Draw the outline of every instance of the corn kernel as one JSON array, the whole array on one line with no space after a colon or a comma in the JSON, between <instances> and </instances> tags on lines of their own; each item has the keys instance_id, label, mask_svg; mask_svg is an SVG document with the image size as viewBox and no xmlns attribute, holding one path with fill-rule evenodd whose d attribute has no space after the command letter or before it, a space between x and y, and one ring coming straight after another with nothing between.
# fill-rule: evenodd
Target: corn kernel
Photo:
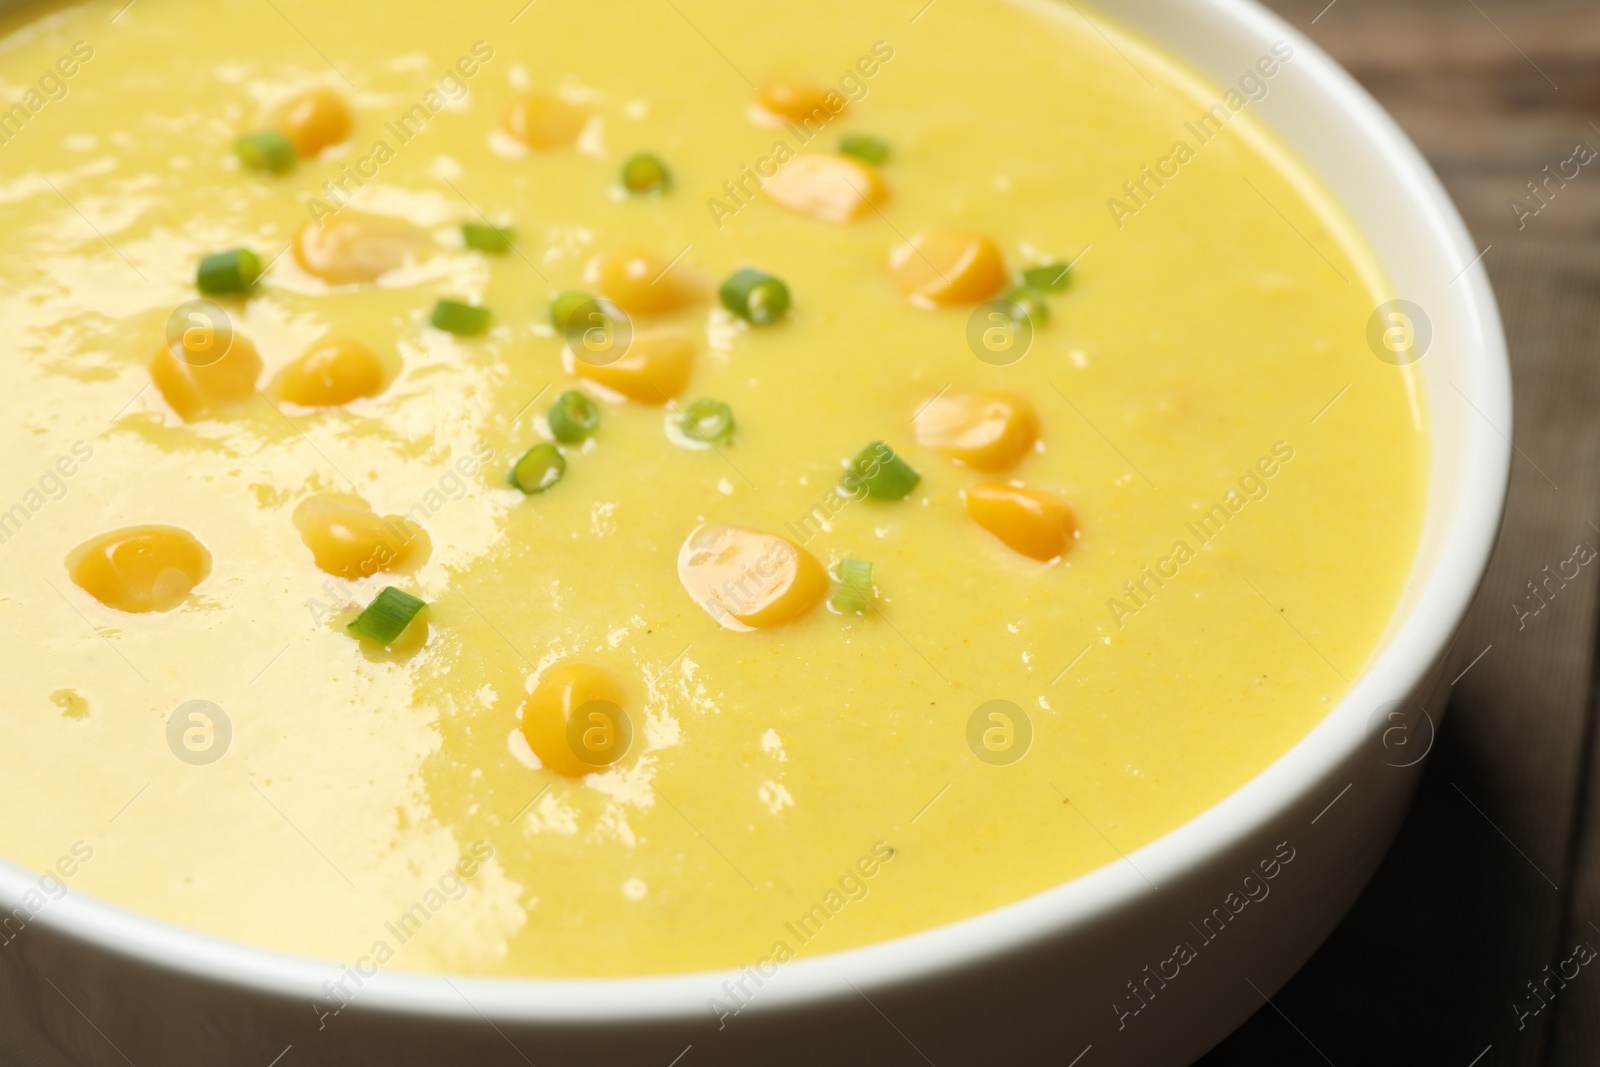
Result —
<instances>
[{"instance_id":1,"label":"corn kernel","mask_svg":"<svg viewBox=\"0 0 1600 1067\"><path fill-rule=\"evenodd\" d=\"M587 282L623 310L632 315L668 315L698 302L705 297L705 288L689 268L644 251L627 250L598 258L589 265L586 276Z\"/></svg>"},{"instance_id":2,"label":"corn kernel","mask_svg":"<svg viewBox=\"0 0 1600 1067\"><path fill-rule=\"evenodd\" d=\"M576 662L548 669L523 703L521 727L524 737L545 768L572 779L599 771L623 758L631 741L631 728L626 709L630 702L626 686L619 677L606 668Z\"/></svg>"},{"instance_id":3,"label":"corn kernel","mask_svg":"<svg viewBox=\"0 0 1600 1067\"><path fill-rule=\"evenodd\" d=\"M993 240L980 234L957 231L933 230L915 234L909 242L894 249L890 257L891 272L896 283L913 305L927 309L980 302L992 296L1006 284L1007 279L1003 255Z\"/></svg>"},{"instance_id":4,"label":"corn kernel","mask_svg":"<svg viewBox=\"0 0 1600 1067\"><path fill-rule=\"evenodd\" d=\"M183 602L193 588L210 575L211 554L192 534L178 527L152 525L121 529L100 536L70 552L67 562L71 580L105 606L131 613L171 610Z\"/></svg>"},{"instance_id":5,"label":"corn kernel","mask_svg":"<svg viewBox=\"0 0 1600 1067\"><path fill-rule=\"evenodd\" d=\"M294 248L296 259L305 270L333 285L371 283L388 273L418 259L429 245L428 236L412 224L394 219L345 213L319 224L316 220L305 224L297 235Z\"/></svg>"},{"instance_id":6,"label":"corn kernel","mask_svg":"<svg viewBox=\"0 0 1600 1067\"><path fill-rule=\"evenodd\" d=\"M515 100L505 115L505 129L518 141L534 150L551 150L569 147L577 141L589 119L588 113L554 96L546 94L531 94Z\"/></svg>"},{"instance_id":7,"label":"corn kernel","mask_svg":"<svg viewBox=\"0 0 1600 1067\"><path fill-rule=\"evenodd\" d=\"M845 224L862 218L888 199L888 187L875 167L854 157L824 153L798 155L782 165L761 189L777 204L789 210L824 222Z\"/></svg>"},{"instance_id":8,"label":"corn kernel","mask_svg":"<svg viewBox=\"0 0 1600 1067\"><path fill-rule=\"evenodd\" d=\"M586 362L573 356L570 348L564 353L568 372L631 400L646 404L660 406L679 395L687 385L693 370L695 355L694 343L688 335L676 329L659 328L634 332L626 353L615 361L602 365Z\"/></svg>"},{"instance_id":9,"label":"corn kernel","mask_svg":"<svg viewBox=\"0 0 1600 1067\"><path fill-rule=\"evenodd\" d=\"M174 345L161 346L148 364L152 381L172 409L186 422L194 421L221 410L248 402L255 394L257 380L262 370L262 362L253 344L241 335L233 333L230 345L221 357L189 347L189 333Z\"/></svg>"},{"instance_id":10,"label":"corn kernel","mask_svg":"<svg viewBox=\"0 0 1600 1067\"><path fill-rule=\"evenodd\" d=\"M793 83L778 82L765 85L757 89L757 110L752 116L766 125L780 126L787 122L804 123L809 120L821 128L846 109L847 103L839 93L829 88Z\"/></svg>"},{"instance_id":11,"label":"corn kernel","mask_svg":"<svg viewBox=\"0 0 1600 1067\"><path fill-rule=\"evenodd\" d=\"M379 516L359 497L337 493L320 493L307 498L298 505L293 515L293 521L319 569L347 580L366 578L378 572L397 571L425 559L431 545L425 530L406 517L397 515Z\"/></svg>"},{"instance_id":12,"label":"corn kernel","mask_svg":"<svg viewBox=\"0 0 1600 1067\"><path fill-rule=\"evenodd\" d=\"M376 396L384 386L384 368L378 355L360 343L346 340L333 342L310 351L280 373L274 383L274 390L281 399L307 407L325 407L342 405L359 398Z\"/></svg>"},{"instance_id":13,"label":"corn kernel","mask_svg":"<svg viewBox=\"0 0 1600 1067\"><path fill-rule=\"evenodd\" d=\"M690 535L678 553L678 575L688 594L722 626L741 632L772 627L794 619L814 607L828 591L829 579L826 571L811 553L780 536L738 526L702 527Z\"/></svg>"},{"instance_id":14,"label":"corn kernel","mask_svg":"<svg viewBox=\"0 0 1600 1067\"><path fill-rule=\"evenodd\" d=\"M291 100L278 111L272 126L290 142L299 157L314 158L325 148L346 141L354 122L348 105L342 97L329 89L316 89Z\"/></svg>"},{"instance_id":15,"label":"corn kernel","mask_svg":"<svg viewBox=\"0 0 1600 1067\"><path fill-rule=\"evenodd\" d=\"M1007 471L1017 465L1033 447L1038 438L1039 420L1034 408L1025 398L1015 393L998 391L946 393L929 403L914 419L916 442L963 465L985 472Z\"/></svg>"},{"instance_id":16,"label":"corn kernel","mask_svg":"<svg viewBox=\"0 0 1600 1067\"><path fill-rule=\"evenodd\" d=\"M1047 562L1064 555L1076 533L1076 521L1071 509L1060 497L1042 490L996 483L972 485L965 493L965 505L968 516L1016 552L1036 560Z\"/></svg>"}]
</instances>

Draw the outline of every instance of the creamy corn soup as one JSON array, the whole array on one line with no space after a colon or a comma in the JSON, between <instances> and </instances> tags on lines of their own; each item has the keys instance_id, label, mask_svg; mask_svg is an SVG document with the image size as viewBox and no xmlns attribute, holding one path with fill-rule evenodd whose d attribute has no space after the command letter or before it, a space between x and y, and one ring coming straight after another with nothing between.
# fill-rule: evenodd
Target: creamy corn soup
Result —
<instances>
[{"instance_id":1,"label":"creamy corn soup","mask_svg":"<svg viewBox=\"0 0 1600 1067\"><path fill-rule=\"evenodd\" d=\"M1414 379L1368 347L1368 318L1388 294L1368 252L1326 195L1252 114L1296 69L1291 45L1263 39L1260 60L1220 87L1074 6L994 0L489 4L92 0L12 13L0 39L0 315L4 322L0 607L5 632L0 854L39 873L38 890L0 922L9 942L71 891L195 930L350 965L341 1000L378 968L491 975L604 976L779 963L926 929L1012 902L1112 862L1198 814L1283 755L1337 703L1382 639L1418 540L1426 454Z\"/></svg>"}]
</instances>

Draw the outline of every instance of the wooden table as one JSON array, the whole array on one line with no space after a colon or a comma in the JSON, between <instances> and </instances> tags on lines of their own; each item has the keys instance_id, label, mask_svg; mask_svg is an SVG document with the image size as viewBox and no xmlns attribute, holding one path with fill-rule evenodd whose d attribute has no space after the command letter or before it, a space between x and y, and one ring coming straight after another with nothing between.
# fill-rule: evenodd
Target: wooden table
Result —
<instances>
[{"instance_id":1,"label":"wooden table","mask_svg":"<svg viewBox=\"0 0 1600 1067\"><path fill-rule=\"evenodd\" d=\"M1416 805L1388 859L1344 923L1300 974L1261 1012L1201 1062L1206 1067L1405 1065L1591 1067L1600 1063L1600 774L1594 774L1600 560L1582 567L1576 579L1549 583L1548 603L1532 613L1529 582L1543 582L1583 545L1600 551L1600 159L1563 185L1551 181L1538 201L1528 191L1584 142L1600 151L1600 2L1463 0L1268 0L1275 9L1338 58L1386 105L1432 161L1479 240L1507 322L1517 392L1514 471L1506 521L1482 595L1452 653L1453 698Z\"/></svg>"}]
</instances>

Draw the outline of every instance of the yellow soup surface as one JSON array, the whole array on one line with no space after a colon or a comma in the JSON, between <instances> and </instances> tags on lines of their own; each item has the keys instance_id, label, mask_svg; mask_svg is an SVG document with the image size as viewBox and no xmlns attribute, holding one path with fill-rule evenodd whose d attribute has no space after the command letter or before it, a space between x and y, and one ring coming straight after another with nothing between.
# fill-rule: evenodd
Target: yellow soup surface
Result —
<instances>
[{"instance_id":1,"label":"yellow soup surface","mask_svg":"<svg viewBox=\"0 0 1600 1067\"><path fill-rule=\"evenodd\" d=\"M356 966L487 975L602 976L732 967L836 951L970 917L1117 861L1233 792L1307 734L1375 655L1400 596L1419 536L1427 454L1414 376L1368 346L1368 322L1387 294L1372 257L1327 195L1257 121L1259 101L1297 74L1294 48L1268 39L1235 85L1211 85L1115 26L1047 0L600 3L328 4L302 0L88 0L11 14L0 38L0 322L0 449L0 664L0 854L41 874L41 892L0 921L0 940L20 936L64 892L89 894L198 931Z\"/></svg>"}]
</instances>

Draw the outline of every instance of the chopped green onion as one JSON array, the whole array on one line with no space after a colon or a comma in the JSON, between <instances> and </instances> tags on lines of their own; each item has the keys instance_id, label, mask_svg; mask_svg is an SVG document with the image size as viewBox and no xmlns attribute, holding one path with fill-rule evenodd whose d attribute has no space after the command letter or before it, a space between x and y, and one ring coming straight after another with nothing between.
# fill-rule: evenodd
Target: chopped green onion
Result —
<instances>
[{"instance_id":1,"label":"chopped green onion","mask_svg":"<svg viewBox=\"0 0 1600 1067\"><path fill-rule=\"evenodd\" d=\"M235 144L236 153L245 166L254 170L280 174L292 170L297 161L297 156L291 143L282 133L270 129L251 132L240 137Z\"/></svg>"},{"instance_id":2,"label":"chopped green onion","mask_svg":"<svg viewBox=\"0 0 1600 1067\"><path fill-rule=\"evenodd\" d=\"M633 193L665 192L671 185L671 177L664 163L658 156L648 153L638 153L629 158L624 164L621 173L621 180L624 188Z\"/></svg>"},{"instance_id":3,"label":"chopped green onion","mask_svg":"<svg viewBox=\"0 0 1600 1067\"><path fill-rule=\"evenodd\" d=\"M626 313L610 301L603 298L591 298L568 308L560 309L564 319L563 336L573 357L593 366L607 366L624 357L630 349L633 334L631 321Z\"/></svg>"},{"instance_id":4,"label":"chopped green onion","mask_svg":"<svg viewBox=\"0 0 1600 1067\"><path fill-rule=\"evenodd\" d=\"M1003 294L999 299L1011 306L1009 317L1014 321L1019 321L1025 318L1035 327L1043 326L1049 320L1049 308L1043 294L1037 290L1026 287L1017 287Z\"/></svg>"},{"instance_id":5,"label":"chopped green onion","mask_svg":"<svg viewBox=\"0 0 1600 1067\"><path fill-rule=\"evenodd\" d=\"M851 462L841 484L850 496L858 498L861 492L874 499L892 501L903 499L911 493L920 481L920 475L903 460L885 442L879 441L866 446Z\"/></svg>"},{"instance_id":6,"label":"chopped green onion","mask_svg":"<svg viewBox=\"0 0 1600 1067\"><path fill-rule=\"evenodd\" d=\"M552 433L559 442L570 444L578 443L597 432L600 421L600 414L596 405L583 393L574 390L563 393L548 412L547 420Z\"/></svg>"},{"instance_id":7,"label":"chopped green onion","mask_svg":"<svg viewBox=\"0 0 1600 1067\"><path fill-rule=\"evenodd\" d=\"M242 248L203 257L197 270L197 286L201 292L210 294L247 293L252 290L262 271L258 257L247 249Z\"/></svg>"},{"instance_id":8,"label":"chopped green onion","mask_svg":"<svg viewBox=\"0 0 1600 1067\"><path fill-rule=\"evenodd\" d=\"M852 156L874 165L880 165L886 161L890 153L890 146L884 139L866 135L845 135L839 141L839 151L843 154Z\"/></svg>"},{"instance_id":9,"label":"chopped green onion","mask_svg":"<svg viewBox=\"0 0 1600 1067\"><path fill-rule=\"evenodd\" d=\"M787 286L777 278L752 268L745 268L736 272L725 281L719 293L722 304L731 312L757 325L763 325L775 321L784 315L790 305L790 296Z\"/></svg>"},{"instance_id":10,"label":"chopped green onion","mask_svg":"<svg viewBox=\"0 0 1600 1067\"><path fill-rule=\"evenodd\" d=\"M681 426L685 435L691 439L711 443L724 441L731 436L735 424L732 410L726 403L710 398L702 398L691 403L683 412Z\"/></svg>"},{"instance_id":11,"label":"chopped green onion","mask_svg":"<svg viewBox=\"0 0 1600 1067\"><path fill-rule=\"evenodd\" d=\"M863 614L871 604L872 594L872 574L873 566L870 562L845 558L838 566L840 586L829 601L836 611Z\"/></svg>"},{"instance_id":12,"label":"chopped green onion","mask_svg":"<svg viewBox=\"0 0 1600 1067\"><path fill-rule=\"evenodd\" d=\"M552 301L550 311L551 321L558 333L565 333L572 315L587 304L593 302L595 298L589 294L581 291L568 291L560 294Z\"/></svg>"},{"instance_id":13,"label":"chopped green onion","mask_svg":"<svg viewBox=\"0 0 1600 1067\"><path fill-rule=\"evenodd\" d=\"M436 304L431 317L431 325L438 329L457 335L476 335L485 331L491 319L491 309L447 299L440 299Z\"/></svg>"},{"instance_id":14,"label":"chopped green onion","mask_svg":"<svg viewBox=\"0 0 1600 1067\"><path fill-rule=\"evenodd\" d=\"M391 586L383 589L367 608L362 611L359 616L347 625L347 630L358 637L367 638L389 646L395 642L417 614L426 605L424 601Z\"/></svg>"},{"instance_id":15,"label":"chopped green onion","mask_svg":"<svg viewBox=\"0 0 1600 1067\"><path fill-rule=\"evenodd\" d=\"M553 445L547 443L534 446L518 460L511 472L510 483L530 495L543 492L557 483L565 472L566 464L559 450Z\"/></svg>"},{"instance_id":16,"label":"chopped green onion","mask_svg":"<svg viewBox=\"0 0 1600 1067\"><path fill-rule=\"evenodd\" d=\"M1068 264L1050 263L1023 270L1021 277L1023 286L1044 293L1065 291L1070 283Z\"/></svg>"},{"instance_id":17,"label":"chopped green onion","mask_svg":"<svg viewBox=\"0 0 1600 1067\"><path fill-rule=\"evenodd\" d=\"M468 223L461 226L465 247L492 254L504 254L511 248L512 231L491 225L474 223Z\"/></svg>"}]
</instances>

